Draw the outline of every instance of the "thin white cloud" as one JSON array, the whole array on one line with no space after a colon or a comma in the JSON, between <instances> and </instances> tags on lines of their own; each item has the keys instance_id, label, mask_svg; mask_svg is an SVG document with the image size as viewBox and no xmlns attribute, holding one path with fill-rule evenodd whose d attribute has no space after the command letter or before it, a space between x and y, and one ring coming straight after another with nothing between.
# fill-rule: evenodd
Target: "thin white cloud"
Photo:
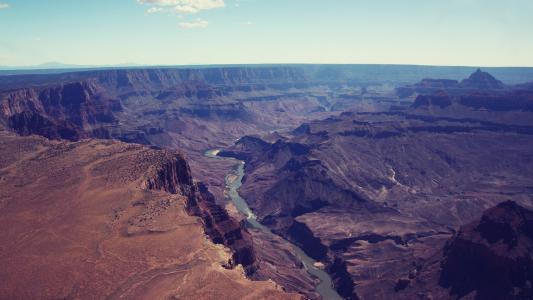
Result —
<instances>
[{"instance_id":1,"label":"thin white cloud","mask_svg":"<svg viewBox=\"0 0 533 300\"><path fill-rule=\"evenodd\" d=\"M170 10L175 12L179 14L192 14L197 13L204 10L208 10L225 7L225 0L137 0L138 3L153 6L148 10L154 8L153 12L158 12L163 10L163 8L170 8ZM161 10L154 10L158 8Z\"/></svg>"},{"instance_id":2,"label":"thin white cloud","mask_svg":"<svg viewBox=\"0 0 533 300\"><path fill-rule=\"evenodd\" d=\"M145 11L149 14L153 14L155 13L162 12L163 10L162 8L158 7L151 7Z\"/></svg>"},{"instance_id":3,"label":"thin white cloud","mask_svg":"<svg viewBox=\"0 0 533 300\"><path fill-rule=\"evenodd\" d=\"M179 25L181 28L188 29L200 29L208 27L209 23L208 21L200 19L196 19L195 21L189 22L183 22L179 23Z\"/></svg>"},{"instance_id":4,"label":"thin white cloud","mask_svg":"<svg viewBox=\"0 0 533 300\"><path fill-rule=\"evenodd\" d=\"M10 5L6 3L0 3L0 9L6 9L10 7Z\"/></svg>"}]
</instances>

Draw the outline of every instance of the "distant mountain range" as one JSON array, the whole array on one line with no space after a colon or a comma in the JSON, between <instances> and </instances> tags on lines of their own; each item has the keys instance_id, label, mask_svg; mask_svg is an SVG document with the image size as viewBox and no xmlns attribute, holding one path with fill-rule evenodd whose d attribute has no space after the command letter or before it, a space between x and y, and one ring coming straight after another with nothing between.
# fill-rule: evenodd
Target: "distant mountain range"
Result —
<instances>
[{"instance_id":1,"label":"distant mountain range","mask_svg":"<svg viewBox=\"0 0 533 300\"><path fill-rule=\"evenodd\" d=\"M75 69L96 68L119 67L135 67L142 66L139 64L132 63L128 63L109 65L85 65L67 64L59 62L47 62L40 64L36 65L22 66L0 66L0 70L28 70L51 69Z\"/></svg>"},{"instance_id":2,"label":"distant mountain range","mask_svg":"<svg viewBox=\"0 0 533 300\"><path fill-rule=\"evenodd\" d=\"M59 62L47 62L42 64L25 66L0 66L0 75L15 75L38 74L46 74L63 73L67 71L82 71L100 69L123 68L127 68L140 67L144 65L131 63L127 63L112 65L85 65L67 64Z\"/></svg>"}]
</instances>

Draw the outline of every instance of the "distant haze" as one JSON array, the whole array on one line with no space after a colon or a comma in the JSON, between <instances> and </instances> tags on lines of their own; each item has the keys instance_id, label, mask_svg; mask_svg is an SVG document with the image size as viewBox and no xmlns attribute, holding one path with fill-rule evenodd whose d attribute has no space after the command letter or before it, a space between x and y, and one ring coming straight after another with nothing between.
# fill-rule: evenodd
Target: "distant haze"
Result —
<instances>
[{"instance_id":1,"label":"distant haze","mask_svg":"<svg viewBox=\"0 0 533 300\"><path fill-rule=\"evenodd\" d=\"M115 65L154 65L304 63L456 65L473 66L533 66L533 0L496 1L492 0L411 0L407 1L387 0L340 0L334 1L300 0L97 0L86 1L76 0L0 0L0 66L31 66L55 61L68 65L90 66Z\"/></svg>"}]
</instances>

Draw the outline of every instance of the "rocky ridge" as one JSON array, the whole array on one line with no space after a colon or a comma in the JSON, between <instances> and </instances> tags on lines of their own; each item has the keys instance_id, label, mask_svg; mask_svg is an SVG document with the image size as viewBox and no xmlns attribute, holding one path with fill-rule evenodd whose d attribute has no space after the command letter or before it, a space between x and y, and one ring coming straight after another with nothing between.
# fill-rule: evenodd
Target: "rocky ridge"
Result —
<instances>
[{"instance_id":1,"label":"rocky ridge","mask_svg":"<svg viewBox=\"0 0 533 300\"><path fill-rule=\"evenodd\" d=\"M18 137L0 130L0 179L3 187L0 193L0 225L11 230L4 232L0 248L3 284L0 290L0 298L69 298L104 297L112 299L125 298L157 298L186 297L203 298L224 295L229 298L250 298L265 297L299 299L300 295L284 293L271 282L249 281L244 276L251 249L244 238L246 231L230 221L217 218L217 206L206 203L208 194L198 184L193 182L187 164L182 157L173 151L152 149L138 145L126 144L114 141L84 140L78 142L52 141L37 137ZM228 247L218 246L204 238L202 223L211 240ZM192 200L201 208L197 209L191 207ZM211 282L207 285L197 286L198 282ZM199 218L188 215L196 211Z\"/></svg>"}]
</instances>

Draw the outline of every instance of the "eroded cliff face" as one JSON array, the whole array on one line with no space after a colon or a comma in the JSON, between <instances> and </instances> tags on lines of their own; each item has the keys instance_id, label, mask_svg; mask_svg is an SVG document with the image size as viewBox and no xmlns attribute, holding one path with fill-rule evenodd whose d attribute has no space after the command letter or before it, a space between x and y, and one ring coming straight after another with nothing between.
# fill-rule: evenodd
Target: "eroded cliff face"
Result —
<instances>
[{"instance_id":1,"label":"eroded cliff face","mask_svg":"<svg viewBox=\"0 0 533 300\"><path fill-rule=\"evenodd\" d=\"M175 194L179 193L189 197L194 197L194 192L195 188L189 166L183 157L178 155L173 158L168 160L165 164L159 166L152 171L151 174L147 174L146 189L163 190Z\"/></svg>"},{"instance_id":2,"label":"eroded cliff face","mask_svg":"<svg viewBox=\"0 0 533 300\"><path fill-rule=\"evenodd\" d=\"M287 82L304 81L308 79L303 69L289 66L244 66L240 67L223 67L201 68L157 68L92 70L56 74L36 75L22 75L6 77L0 85L0 89L24 87L29 84L34 85L43 85L60 82L72 82L85 80L90 78L114 88L128 88L135 87L139 89L155 89L159 90L175 86L180 83L198 81L216 85L227 84L235 85L244 84L270 84Z\"/></svg>"},{"instance_id":3,"label":"eroded cliff face","mask_svg":"<svg viewBox=\"0 0 533 300\"><path fill-rule=\"evenodd\" d=\"M187 208L188 212L201 218L206 233L214 243L223 245L232 250L232 256L226 266L232 268L238 265L242 265L247 276L253 277L257 267L256 259L251 236L246 230L244 225L229 216L226 210L215 202L215 199L203 184L200 183L195 186L195 192L193 197L189 197L187 204Z\"/></svg>"},{"instance_id":4,"label":"eroded cliff face","mask_svg":"<svg viewBox=\"0 0 533 300\"><path fill-rule=\"evenodd\" d=\"M50 138L62 138L72 140L88 137L106 137L110 135L106 130L106 125L116 124L117 120L114 114L122 110L120 101L109 96L103 88L96 82L91 80L55 85L48 87L31 87L0 93L0 118L16 132L23 135L38 134Z\"/></svg>"},{"instance_id":5,"label":"eroded cliff face","mask_svg":"<svg viewBox=\"0 0 533 300\"><path fill-rule=\"evenodd\" d=\"M235 268L238 264L243 267L247 276L253 277L256 267L256 261L251 237L243 225L229 216L226 210L218 204L216 202L214 197L203 183L199 182L194 182L191 173L189 166L182 156L177 155L168 159L163 163L158 165L154 165L146 175L145 187L150 190L162 190L174 194L183 195L186 199L186 209L189 214L200 218L205 232L212 242L216 244L221 244L228 248L232 252L232 256L224 266L228 268Z\"/></svg>"},{"instance_id":6,"label":"eroded cliff face","mask_svg":"<svg viewBox=\"0 0 533 300\"><path fill-rule=\"evenodd\" d=\"M140 69L101 71L88 72L88 76L96 78L101 82L105 82L116 87L141 87L145 88L154 87L158 89L162 88L171 87L183 82L192 81L204 82L215 85L263 84L272 84L286 82L292 83L293 82L306 81L306 77L302 70L288 66L283 66L279 67L238 67L194 69Z\"/></svg>"},{"instance_id":7,"label":"eroded cliff face","mask_svg":"<svg viewBox=\"0 0 533 300\"><path fill-rule=\"evenodd\" d=\"M484 213L480 221L474 222L461 228L459 232L447 245L444 251L444 257L440 279L440 284L446 288L450 288L450 293L459 298L475 292L476 299L527 299L533 297L533 259L531 255L533 248L533 212L522 207L511 200L500 204Z\"/></svg>"}]
</instances>

